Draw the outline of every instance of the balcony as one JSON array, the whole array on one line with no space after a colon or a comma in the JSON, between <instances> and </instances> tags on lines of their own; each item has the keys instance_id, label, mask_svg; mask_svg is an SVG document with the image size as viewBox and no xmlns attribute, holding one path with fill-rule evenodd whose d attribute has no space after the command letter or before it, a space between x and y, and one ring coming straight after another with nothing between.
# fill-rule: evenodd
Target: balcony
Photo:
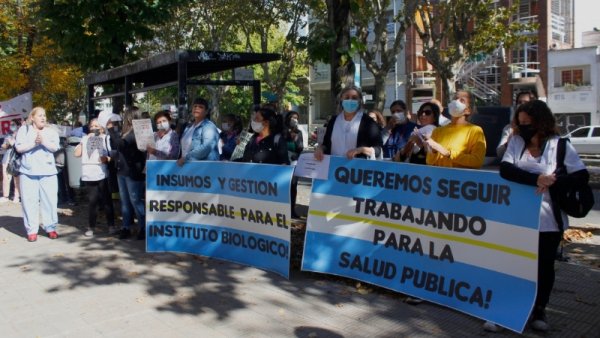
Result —
<instances>
[{"instance_id":1,"label":"balcony","mask_svg":"<svg viewBox=\"0 0 600 338\"><path fill-rule=\"evenodd\" d=\"M513 63L510 65L511 75L511 83L514 82L520 83L527 82L535 82L535 78L540 72L540 62L521 62L519 63Z\"/></svg>"},{"instance_id":2,"label":"balcony","mask_svg":"<svg viewBox=\"0 0 600 338\"><path fill-rule=\"evenodd\" d=\"M434 71L419 71L415 72L410 72L410 84L412 88L431 88L435 87L435 81L436 79Z\"/></svg>"}]
</instances>

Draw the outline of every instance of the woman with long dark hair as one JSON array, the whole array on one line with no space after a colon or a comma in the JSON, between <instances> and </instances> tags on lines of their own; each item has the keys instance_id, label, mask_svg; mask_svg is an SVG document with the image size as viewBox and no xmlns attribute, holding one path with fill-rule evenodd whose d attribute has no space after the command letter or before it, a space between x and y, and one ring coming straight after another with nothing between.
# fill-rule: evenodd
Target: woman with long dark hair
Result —
<instances>
[{"instance_id":1,"label":"woman with long dark hair","mask_svg":"<svg viewBox=\"0 0 600 338\"><path fill-rule=\"evenodd\" d=\"M519 183L537 187L537 193L543 194L539 218L538 273L538 285L535 303L530 322L531 327L535 330L548 331L549 327L545 311L555 280L554 265L557 249L562 237L562 233L568 226L568 217L553 201L554 187L564 184L587 184L589 175L584 165L573 147L566 141L564 164L567 174L559 176L555 174L557 167L557 150L559 141L558 130L554 116L544 101L534 100L519 106L513 119L514 133L509 142L500 167L500 175L505 179Z\"/></svg>"}]
</instances>

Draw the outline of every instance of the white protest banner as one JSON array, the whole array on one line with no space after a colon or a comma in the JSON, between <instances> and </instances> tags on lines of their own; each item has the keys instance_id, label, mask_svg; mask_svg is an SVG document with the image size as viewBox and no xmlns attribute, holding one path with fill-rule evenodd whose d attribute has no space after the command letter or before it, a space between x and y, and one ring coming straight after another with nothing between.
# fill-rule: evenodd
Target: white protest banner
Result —
<instances>
[{"instance_id":1,"label":"white protest banner","mask_svg":"<svg viewBox=\"0 0 600 338\"><path fill-rule=\"evenodd\" d=\"M313 153L302 153L299 157L297 163L295 167L294 176L317 179L326 180L329 174L329 164L331 156L329 155L324 155L323 160L321 161L316 160Z\"/></svg>"},{"instance_id":2,"label":"white protest banner","mask_svg":"<svg viewBox=\"0 0 600 338\"><path fill-rule=\"evenodd\" d=\"M137 119L132 121L133 129L137 146L138 149L142 151L146 151L148 145L155 147L154 134L152 127L151 119Z\"/></svg>"},{"instance_id":3,"label":"white protest banner","mask_svg":"<svg viewBox=\"0 0 600 338\"><path fill-rule=\"evenodd\" d=\"M0 101L0 136L5 135L10 131L10 124L11 120L21 118L25 119L29 113L32 109L32 96L31 92L23 94L6 101Z\"/></svg>"},{"instance_id":4,"label":"white protest banner","mask_svg":"<svg viewBox=\"0 0 600 338\"><path fill-rule=\"evenodd\" d=\"M277 273L285 277L289 277L290 238L290 184L293 168L288 166L227 162L200 161L187 163L182 167L177 166L176 161L147 161L146 223L147 235L146 251L151 252L183 252L222 259L252 266Z\"/></svg>"},{"instance_id":5,"label":"white protest banner","mask_svg":"<svg viewBox=\"0 0 600 338\"><path fill-rule=\"evenodd\" d=\"M494 322L515 331L522 332L526 324L536 296L538 248L538 229L541 195L535 194L535 188L506 181L496 173L476 170L454 169L399 163L331 157L328 180L314 180L310 203L302 269L339 275L371 283L456 309L477 317Z\"/></svg>"}]
</instances>

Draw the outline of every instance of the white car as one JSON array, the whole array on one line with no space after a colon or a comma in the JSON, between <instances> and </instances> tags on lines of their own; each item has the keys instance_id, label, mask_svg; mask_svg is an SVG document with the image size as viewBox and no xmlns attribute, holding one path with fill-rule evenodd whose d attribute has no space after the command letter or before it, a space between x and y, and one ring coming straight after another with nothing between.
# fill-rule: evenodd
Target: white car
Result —
<instances>
[{"instance_id":1,"label":"white car","mask_svg":"<svg viewBox=\"0 0 600 338\"><path fill-rule=\"evenodd\" d=\"M577 129L566 135L566 137L570 138L571 143L579 154L600 154L600 125L591 126L581 127Z\"/></svg>"}]
</instances>

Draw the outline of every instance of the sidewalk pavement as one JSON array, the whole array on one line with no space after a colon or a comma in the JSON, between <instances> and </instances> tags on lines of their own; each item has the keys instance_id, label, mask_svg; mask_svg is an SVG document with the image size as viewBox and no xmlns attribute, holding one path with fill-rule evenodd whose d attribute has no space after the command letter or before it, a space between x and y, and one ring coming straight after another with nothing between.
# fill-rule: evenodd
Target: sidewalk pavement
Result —
<instances>
[{"instance_id":1,"label":"sidewalk pavement","mask_svg":"<svg viewBox=\"0 0 600 338\"><path fill-rule=\"evenodd\" d=\"M86 206L74 208L74 216L59 215L59 239L53 241L41 235L36 243L29 243L25 240L20 205L6 203L0 205L0 336L5 337L309 337L470 337L474 336L503 337L520 336L507 330L496 334L483 331L482 320L427 302L414 306L404 303L401 295L379 289L359 288L331 276L292 271L290 280L250 267L191 255L170 253L150 254L144 252L144 242L133 240L122 241L108 236L101 224L99 234L93 238L84 238ZM552 329L547 335L540 335L527 328L525 337L600 337L600 270L581 265L557 262L557 279L547 312ZM597 249L580 246L577 250L596 250L590 253L598 255Z\"/></svg>"}]
</instances>

